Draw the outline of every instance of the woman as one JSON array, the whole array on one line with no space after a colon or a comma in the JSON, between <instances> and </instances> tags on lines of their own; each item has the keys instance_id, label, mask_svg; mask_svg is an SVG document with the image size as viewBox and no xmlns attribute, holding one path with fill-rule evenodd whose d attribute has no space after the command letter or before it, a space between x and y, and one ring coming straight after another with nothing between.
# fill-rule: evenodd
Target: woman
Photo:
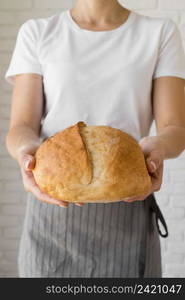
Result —
<instances>
[{"instance_id":1,"label":"woman","mask_svg":"<svg viewBox=\"0 0 185 300\"><path fill-rule=\"evenodd\" d=\"M73 8L45 19L29 20L21 26L11 62L5 78L14 85L10 128L7 137L7 147L11 156L17 160L21 169L24 187L29 191L26 214L19 252L19 277L161 277L161 260L159 234L166 236L167 232L161 233L158 223L159 219L167 230L165 222L152 194L161 187L164 159L176 157L185 149L185 115L184 94L185 60L179 32L174 23L169 19L142 16L121 6L116 0L77 0ZM118 128L127 132L136 138L140 144L146 159L147 166L153 183L150 194L138 198L126 199L116 203L106 204L69 204L52 198L40 191L33 178L32 171L35 163L34 152L45 138L79 121L84 121L89 125L106 125ZM157 130L157 136L147 137L153 119L155 119Z\"/></svg>"}]
</instances>

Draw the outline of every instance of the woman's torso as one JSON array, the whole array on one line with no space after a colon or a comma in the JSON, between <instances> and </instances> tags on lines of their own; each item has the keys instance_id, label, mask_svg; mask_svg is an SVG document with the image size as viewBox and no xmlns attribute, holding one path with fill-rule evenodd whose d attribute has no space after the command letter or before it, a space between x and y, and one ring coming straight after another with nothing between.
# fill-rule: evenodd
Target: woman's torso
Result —
<instances>
[{"instance_id":1,"label":"woman's torso","mask_svg":"<svg viewBox=\"0 0 185 300\"><path fill-rule=\"evenodd\" d=\"M45 113L42 124L41 138L45 138L79 121L83 121L90 125L107 125L121 129L129 133L138 140L143 136L147 135L152 121L151 91L152 87L152 78L157 58L161 30L165 20L146 17L133 12L124 24L114 30L97 32L97 31L81 30L73 20L68 10L47 19L40 19L36 20L38 26L42 32L38 50L40 63L42 67L45 98Z\"/></svg>"}]
</instances>

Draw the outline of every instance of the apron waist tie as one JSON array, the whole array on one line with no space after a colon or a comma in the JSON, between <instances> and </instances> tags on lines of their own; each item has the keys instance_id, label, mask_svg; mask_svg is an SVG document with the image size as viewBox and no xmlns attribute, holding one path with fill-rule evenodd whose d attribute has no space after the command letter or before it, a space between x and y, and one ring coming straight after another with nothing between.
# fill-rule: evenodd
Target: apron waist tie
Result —
<instances>
[{"instance_id":1,"label":"apron waist tie","mask_svg":"<svg viewBox=\"0 0 185 300\"><path fill-rule=\"evenodd\" d=\"M166 222L158 205L154 196L152 195L150 203L150 206L152 210L155 214L155 218L158 231L160 235L160 236L165 238L168 237L168 228ZM159 220L163 226L163 228L166 230L164 231L166 232L162 233L159 226Z\"/></svg>"}]
</instances>

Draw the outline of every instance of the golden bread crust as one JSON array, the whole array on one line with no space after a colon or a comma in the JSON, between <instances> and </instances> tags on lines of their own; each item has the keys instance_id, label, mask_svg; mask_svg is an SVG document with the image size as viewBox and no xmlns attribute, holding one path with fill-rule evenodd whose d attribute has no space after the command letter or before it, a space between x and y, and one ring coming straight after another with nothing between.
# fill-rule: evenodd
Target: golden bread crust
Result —
<instances>
[{"instance_id":1,"label":"golden bread crust","mask_svg":"<svg viewBox=\"0 0 185 300\"><path fill-rule=\"evenodd\" d=\"M87 126L82 121L56 134L44 142L39 148L36 153L36 165L33 171L35 179L41 190L58 199L71 202L112 202L133 196L143 195L149 192L151 187L151 180L146 167L144 156L139 145L135 139L126 133L118 129L107 126Z\"/></svg>"}]
</instances>

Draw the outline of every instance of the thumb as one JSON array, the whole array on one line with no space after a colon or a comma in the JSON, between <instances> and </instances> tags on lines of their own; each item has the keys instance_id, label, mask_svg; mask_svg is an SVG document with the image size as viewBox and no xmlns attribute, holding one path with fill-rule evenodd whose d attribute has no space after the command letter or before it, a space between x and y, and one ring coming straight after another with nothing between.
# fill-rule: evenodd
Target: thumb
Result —
<instances>
[{"instance_id":1,"label":"thumb","mask_svg":"<svg viewBox=\"0 0 185 300\"><path fill-rule=\"evenodd\" d=\"M162 159L160 153L157 151L154 150L150 152L146 160L147 165L148 169L149 172L154 173L155 173L155 172L160 166L162 162Z\"/></svg>"},{"instance_id":2,"label":"thumb","mask_svg":"<svg viewBox=\"0 0 185 300\"><path fill-rule=\"evenodd\" d=\"M155 173L158 168L159 168L160 164L160 159L158 155L154 153L150 153L146 160L148 171L151 173Z\"/></svg>"},{"instance_id":3,"label":"thumb","mask_svg":"<svg viewBox=\"0 0 185 300\"><path fill-rule=\"evenodd\" d=\"M35 165L35 159L32 155L26 154L24 154L21 159L20 161L21 167L23 167L24 170L29 171L34 169Z\"/></svg>"}]
</instances>

